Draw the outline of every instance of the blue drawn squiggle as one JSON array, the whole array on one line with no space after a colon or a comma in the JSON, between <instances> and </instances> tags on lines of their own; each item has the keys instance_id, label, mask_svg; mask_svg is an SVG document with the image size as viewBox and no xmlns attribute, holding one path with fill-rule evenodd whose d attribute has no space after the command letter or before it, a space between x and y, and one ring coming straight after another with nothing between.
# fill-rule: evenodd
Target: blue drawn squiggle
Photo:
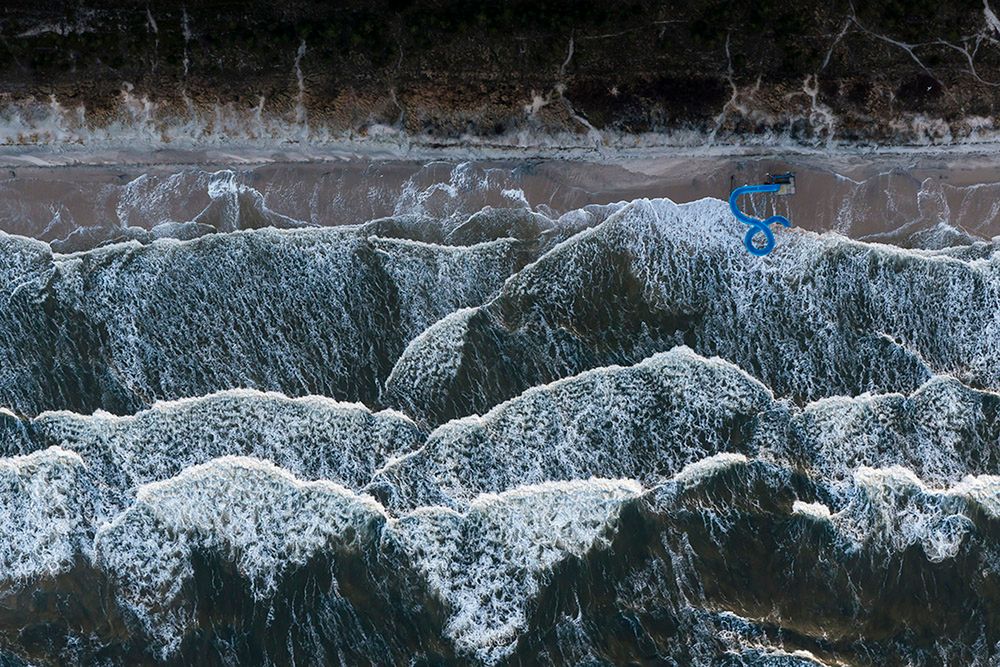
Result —
<instances>
[{"instance_id":1,"label":"blue drawn squiggle","mask_svg":"<svg viewBox=\"0 0 1000 667\"><path fill-rule=\"evenodd\" d=\"M766 185L751 185L739 187L732 191L729 200L729 205L734 216L739 220L751 226L744 237L744 244L748 252L756 256L764 256L770 253L775 245L775 238L769 226L775 223L779 223L786 227L791 227L791 222L782 215L774 215L762 221L747 215L739 210L736 202L737 198L743 195L757 193L771 193L778 192L781 186L780 184L768 184ZM753 238L757 233L763 233L765 237L765 245L759 248L754 245Z\"/></svg>"}]
</instances>

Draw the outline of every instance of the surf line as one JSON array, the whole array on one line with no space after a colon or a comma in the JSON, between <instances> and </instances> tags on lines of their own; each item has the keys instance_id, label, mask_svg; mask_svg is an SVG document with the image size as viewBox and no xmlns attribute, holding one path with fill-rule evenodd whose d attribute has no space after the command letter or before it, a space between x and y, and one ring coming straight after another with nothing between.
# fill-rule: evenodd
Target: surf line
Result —
<instances>
[{"instance_id":1,"label":"surf line","mask_svg":"<svg viewBox=\"0 0 1000 667\"><path fill-rule=\"evenodd\" d=\"M790 195L795 193L794 180L794 174L790 172L769 177L767 183L760 185L747 185L739 187L733 190L729 198L729 206L736 219L750 226L744 237L744 244L748 252L759 257L769 254L775 246L774 234L770 228L772 224L778 223L786 227L791 227L792 223L785 217L780 215L774 215L762 220L750 216L742 212L737 205L737 200L740 196L758 193L773 193L779 195ZM754 244L753 239L758 234L764 234L765 242L763 246L759 247Z\"/></svg>"}]
</instances>

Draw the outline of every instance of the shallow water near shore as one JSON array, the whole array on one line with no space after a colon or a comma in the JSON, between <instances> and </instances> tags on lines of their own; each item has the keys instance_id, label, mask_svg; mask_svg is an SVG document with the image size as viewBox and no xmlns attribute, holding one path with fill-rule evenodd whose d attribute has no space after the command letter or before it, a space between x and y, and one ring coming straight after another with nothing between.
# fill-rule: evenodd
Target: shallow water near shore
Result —
<instances>
[{"instance_id":1,"label":"shallow water near shore","mask_svg":"<svg viewBox=\"0 0 1000 667\"><path fill-rule=\"evenodd\" d=\"M462 157L426 160L379 154L188 151L112 154L39 151L30 159L8 156L0 180L1 231L57 243L57 247L80 249L129 236L129 228L149 230L160 224L197 220L226 231L262 225L261 217L287 225L334 226L360 224L378 218L412 214L438 218L469 216L486 207L532 210L554 218L584 206L665 197L679 203L709 197L725 199L735 186L763 182L769 173L795 172L798 190L796 196L743 198L741 205L757 216L784 214L799 228L912 247L937 247L993 238L1000 229L1000 159L983 154L843 155L696 155L592 158L582 154L572 159L481 159ZM215 200L233 200L219 214L207 212Z\"/></svg>"}]
</instances>

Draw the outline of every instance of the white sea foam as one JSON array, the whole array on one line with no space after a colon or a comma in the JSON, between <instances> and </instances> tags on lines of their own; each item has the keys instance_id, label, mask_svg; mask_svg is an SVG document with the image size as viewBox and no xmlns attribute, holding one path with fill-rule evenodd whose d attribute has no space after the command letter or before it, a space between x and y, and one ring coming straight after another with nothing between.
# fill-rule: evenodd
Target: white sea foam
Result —
<instances>
[{"instance_id":1,"label":"white sea foam","mask_svg":"<svg viewBox=\"0 0 1000 667\"><path fill-rule=\"evenodd\" d=\"M332 481L357 490L369 482L373 473L393 456L415 449L425 438L409 418L390 410L374 413L359 404L340 403L323 397L289 398L281 394L242 390L230 390L195 399L159 402L133 416L116 416L100 411L89 417L63 411L43 413L30 422L34 435L42 441L55 443L84 457L101 487L106 505L99 511L116 513L132 502L138 486L174 477L187 468L229 455L250 456L271 461L302 479Z\"/></svg>"},{"instance_id":2,"label":"white sea foam","mask_svg":"<svg viewBox=\"0 0 1000 667\"><path fill-rule=\"evenodd\" d=\"M32 96L9 99L0 111L0 145L104 148L143 146L149 148L236 146L279 148L304 144L414 156L424 150L430 156L496 157L519 156L606 156L635 157L661 154L664 149L704 154L729 154L781 149L788 152L853 154L872 151L872 146L832 135L837 119L815 99L815 80L805 79L801 94L812 103L793 110L740 107L727 108L720 117L720 126L711 131L700 128L680 128L639 133L589 127L586 133L560 129L522 126L499 135L468 133L455 137L405 132L376 119L348 128L307 117L301 73L294 67L290 73L299 89L294 105L261 97L242 103L219 102L194 106L183 93L184 109L178 112L176 101L147 93L137 94L133 84L123 80L117 108L96 118L83 104L66 105L55 96L42 100ZM895 134L895 145L878 147L879 152L907 152L934 147L984 150L997 143L999 134L996 117L972 115L952 120L916 113L900 113L888 124ZM750 133L734 130L740 117L769 128L811 127L811 138L785 129ZM69 34L87 27L51 25L39 29ZM543 107L547 98L536 95L524 106L530 113ZM307 46L301 42L295 54L296 64Z\"/></svg>"},{"instance_id":3,"label":"white sea foam","mask_svg":"<svg viewBox=\"0 0 1000 667\"><path fill-rule=\"evenodd\" d=\"M606 539L623 501L637 496L642 488L634 482L592 480L584 482L547 483L498 495L484 495L473 501L463 514L442 508L423 508L404 517L393 525L392 533L412 555L432 589L447 602L452 611L445 631L460 650L487 664L496 664L512 652L518 636L527 626L530 603L557 563L572 557L580 557Z\"/></svg>"},{"instance_id":4,"label":"white sea foam","mask_svg":"<svg viewBox=\"0 0 1000 667\"><path fill-rule=\"evenodd\" d=\"M260 230L208 235L188 241L164 239L145 245L132 241L67 255L55 255L28 239L4 236L12 258L1 271L9 272L7 299L18 297L0 320L0 354L7 356L0 375L0 403L29 414L43 409L76 406L60 393L71 383L98 384L102 388L71 392L76 400L97 401L85 407L133 410L158 399L200 395L222 389L244 387L278 390L290 395L321 394L373 403L393 361L409 340L449 312L487 299L524 260L516 241L502 240L461 249L392 239L367 239L351 229L302 230Z\"/></svg>"},{"instance_id":5,"label":"white sea foam","mask_svg":"<svg viewBox=\"0 0 1000 667\"><path fill-rule=\"evenodd\" d=\"M937 373L949 373L969 384L1000 389L1000 262L1000 253L964 260L946 251L916 251L849 240L834 234L818 235L796 229L782 230L776 250L763 260L746 253L725 202L706 199L681 205L665 200L633 202L600 224L565 241L508 280L498 296L465 318L477 326L464 332L463 341L432 342L429 335L405 351L388 386L389 396L407 395L408 407L419 418L432 420L439 410L432 397L449 395L450 388L408 383L409 378L425 378L423 346L458 349L469 359L469 345L491 345L500 368L469 368L469 378L483 377L464 388L466 412L488 408L506 398L489 384L495 376L515 378L515 392L544 381L627 359L632 362L679 341L671 326L684 327L700 353L720 356L748 370L779 394L805 399L870 391L911 391ZM621 316L620 300L647 316L615 322L616 337L606 336L608 325L595 331L593 322ZM657 317L666 320L662 334L655 329Z\"/></svg>"},{"instance_id":6,"label":"white sea foam","mask_svg":"<svg viewBox=\"0 0 1000 667\"><path fill-rule=\"evenodd\" d=\"M270 464L251 459L227 457L187 469L176 478L142 487L135 504L98 532L96 539L97 563L115 578L124 601L158 639L163 657L173 653L197 612L182 595L194 574L191 561L194 548L220 554L234 562L261 599L273 593L283 571L305 564L313 555L333 547L355 550L377 544L379 531L388 530L383 538L395 541L407 552L430 587L447 604L450 614L446 631L459 650L491 664L509 654L527 622L531 602L556 564L571 557L581 557L605 539L624 500L638 496L642 487L629 481L594 481L546 484L479 498L462 515L443 508L424 508L388 524L379 504L328 482L301 482Z\"/></svg>"},{"instance_id":7,"label":"white sea foam","mask_svg":"<svg viewBox=\"0 0 1000 667\"><path fill-rule=\"evenodd\" d=\"M812 503L796 500L793 504L793 513L811 517L817 520L824 521L829 521L831 516L830 510L828 506L822 503Z\"/></svg>"},{"instance_id":8,"label":"white sea foam","mask_svg":"<svg viewBox=\"0 0 1000 667\"><path fill-rule=\"evenodd\" d=\"M357 550L364 541L375 542L375 533L386 519L381 507L369 498L354 494L341 486L327 481L302 482L268 462L238 457L225 457L186 470L175 478L147 485L138 491L137 502L97 533L95 544L98 563L117 581L121 596L158 641L163 657L175 652L185 629L194 621L196 611L189 602L179 598L193 576L192 553L195 548L217 553L232 561L252 585L255 596L264 597L272 593L283 571L306 563L316 553L335 544L340 548Z\"/></svg>"},{"instance_id":9,"label":"white sea foam","mask_svg":"<svg viewBox=\"0 0 1000 667\"><path fill-rule=\"evenodd\" d=\"M984 496L998 497L1000 486L996 477L964 481L961 485L945 490L934 490L927 487L908 469L897 467L877 469L862 467L855 472L852 484L841 489L846 501L845 506L830 517L839 532L859 548L868 543L894 551L901 551L918 544L931 562L938 562L956 557L964 540L975 528L967 501L977 502Z\"/></svg>"},{"instance_id":10,"label":"white sea foam","mask_svg":"<svg viewBox=\"0 0 1000 667\"><path fill-rule=\"evenodd\" d=\"M673 477L672 481L683 487L693 487L721 472L748 462L747 457L741 454L729 453L719 453L688 464Z\"/></svg>"},{"instance_id":11,"label":"white sea foam","mask_svg":"<svg viewBox=\"0 0 1000 667\"><path fill-rule=\"evenodd\" d=\"M434 503L461 504L483 492L500 492L520 485L559 480L585 479L594 476L637 479L653 484L688 464L729 448L754 450L751 422L776 404L767 388L724 360L702 358L686 348L677 348L626 368L609 366L529 390L480 417L473 416L455 420L436 429L421 449L392 463L375 478L396 487L390 495L399 505L412 507Z\"/></svg>"},{"instance_id":12,"label":"white sea foam","mask_svg":"<svg viewBox=\"0 0 1000 667\"><path fill-rule=\"evenodd\" d=\"M69 569L78 558L91 557L93 528L89 522L89 505L93 500L84 462L77 454L55 447L23 456L0 458L0 587L5 589L40 577L51 577Z\"/></svg>"}]
</instances>

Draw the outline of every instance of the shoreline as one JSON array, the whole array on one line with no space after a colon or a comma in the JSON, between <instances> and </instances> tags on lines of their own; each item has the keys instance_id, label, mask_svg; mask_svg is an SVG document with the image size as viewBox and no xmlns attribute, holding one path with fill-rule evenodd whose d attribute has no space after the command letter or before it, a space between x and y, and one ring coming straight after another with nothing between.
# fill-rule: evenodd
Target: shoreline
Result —
<instances>
[{"instance_id":1,"label":"shoreline","mask_svg":"<svg viewBox=\"0 0 1000 667\"><path fill-rule=\"evenodd\" d=\"M986 141L934 144L930 143L879 145L842 143L822 148L793 143L720 143L620 145L611 144L590 146L568 143L540 143L520 145L506 142L486 143L473 137L446 144L437 139L408 139L396 142L374 140L298 142L294 141L197 143L184 141L135 143L46 143L0 144L0 168L95 166L114 166L143 167L165 165L188 166L250 166L272 164L331 163L360 159L403 162L452 161L545 161L635 163L661 160L710 158L737 159L825 158L833 161L925 159L929 160L968 159L991 160L1000 165L1000 141L999 137Z\"/></svg>"},{"instance_id":2,"label":"shoreline","mask_svg":"<svg viewBox=\"0 0 1000 667\"><path fill-rule=\"evenodd\" d=\"M163 221L193 221L213 206L208 218L250 215L261 209L313 225L336 226L413 213L440 219L471 215L484 208L526 208L553 217L591 205L663 197L681 203L711 196L725 201L734 186L762 182L768 173L796 172L798 194L790 197L753 197L743 201L744 210L758 218L780 213L799 227L819 232L831 230L852 238L926 247L928 234L936 235L931 246L991 239L1000 233L1000 152L973 152L969 146L947 152L896 151L871 154L771 150L759 153L681 152L652 149L599 156L570 150L557 157L536 152L512 156L469 150L432 150L415 144L394 152L381 145L346 146L242 146L157 149L141 146L100 150L41 148L23 151L0 150L0 230L52 242L82 229L100 230L95 239L119 234L130 226L148 229Z\"/></svg>"}]
</instances>

